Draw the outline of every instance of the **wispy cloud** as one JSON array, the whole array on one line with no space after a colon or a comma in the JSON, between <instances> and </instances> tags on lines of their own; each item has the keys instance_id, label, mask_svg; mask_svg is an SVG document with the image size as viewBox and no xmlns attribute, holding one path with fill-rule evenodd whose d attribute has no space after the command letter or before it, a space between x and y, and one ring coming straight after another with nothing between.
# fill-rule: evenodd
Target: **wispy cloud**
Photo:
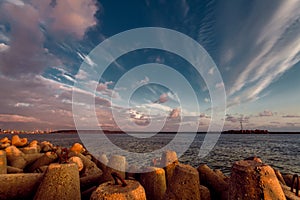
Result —
<instances>
[{"instance_id":1,"label":"wispy cloud","mask_svg":"<svg viewBox=\"0 0 300 200\"><path fill-rule=\"evenodd\" d=\"M228 75L233 82L227 80L226 88L229 95L229 101L234 104L233 99L237 103L245 102L258 99L266 88L279 77L298 62L300 61L300 39L299 35L300 29L300 13L299 15L300 5L298 1L275 1L268 13L265 10L266 2L259 1L253 2L252 7L256 10L255 14L250 12L244 19L234 19L235 15L228 19L234 21L232 24L237 24L243 20L242 27L229 27L224 35L224 44L222 52L226 59L221 59L221 66L230 66L234 67L235 71L230 70L228 73L233 73ZM235 5L230 5L238 9ZM234 36L234 38L228 38Z\"/></svg>"}]
</instances>

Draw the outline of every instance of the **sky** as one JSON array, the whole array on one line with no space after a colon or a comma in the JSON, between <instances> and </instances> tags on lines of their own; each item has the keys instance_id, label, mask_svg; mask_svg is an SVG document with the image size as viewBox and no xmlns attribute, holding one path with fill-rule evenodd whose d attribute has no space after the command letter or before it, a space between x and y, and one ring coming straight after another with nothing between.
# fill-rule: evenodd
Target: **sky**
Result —
<instances>
[{"instance_id":1,"label":"sky","mask_svg":"<svg viewBox=\"0 0 300 200\"><path fill-rule=\"evenodd\" d=\"M233 0L229 1L217 0L176 0L172 1L160 0L139 0L125 1L103 0L0 0L0 128L25 130L44 129L75 129L72 95L74 91L94 99L98 124L102 129L117 130L120 124L129 130L142 131L152 122L162 123L161 131L176 131L181 125L187 132L196 126L199 131L206 131L212 120L212 94L203 76L197 72L192 64L176 54L159 49L141 49L126 53L113 61L105 70L101 77L93 77L97 71L104 67L93 57L89 53L100 44L115 35L131 29L147 27L157 27L170 29L184 34L196 41L207 51L217 68L209 70L207 76L220 73L223 83L215 84L216 88L224 88L226 93L226 114L221 118L225 121L224 130L239 129L241 120L245 129L267 129L271 131L300 131L300 0L294 0ZM196 96L196 103L188 91L182 88L179 80L177 90L158 83L170 79L178 80L170 73L159 71L159 66L169 66L181 75L190 85ZM138 76L134 76L121 83L123 75L146 63L149 70L137 72ZM87 129L92 117L84 111L76 114ZM86 103L79 104L88 109L90 105ZM76 87L84 81L86 87ZM144 36L137 36L137 42ZM80 68L84 62L87 68ZM182 50L191 51L183 46ZM132 89L133 93L126 99ZM174 43L182 44L174 39ZM157 40L161 39L158 33ZM114 112L120 117L115 117Z\"/></svg>"}]
</instances>

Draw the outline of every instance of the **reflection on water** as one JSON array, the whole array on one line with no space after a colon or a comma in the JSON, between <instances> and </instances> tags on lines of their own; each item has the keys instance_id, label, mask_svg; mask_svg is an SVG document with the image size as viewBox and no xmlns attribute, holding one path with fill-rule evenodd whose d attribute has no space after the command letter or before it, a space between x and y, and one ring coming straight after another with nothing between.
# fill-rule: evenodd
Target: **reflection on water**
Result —
<instances>
[{"instance_id":1,"label":"reflection on water","mask_svg":"<svg viewBox=\"0 0 300 200\"><path fill-rule=\"evenodd\" d=\"M206 163L211 167L221 169L224 173L229 173L233 162L248 157L255 155L261 157L264 162L286 173L300 173L300 158L299 154L300 150L300 135L294 134L277 135L272 134L264 135L242 135L238 134L234 135L222 135L213 150L203 159L198 158L199 150L204 138L205 134L198 134L190 147L180 159L181 162L189 164L195 167L199 166L202 163ZM122 149L133 152L149 152L163 147L169 143L175 136L171 134L158 134L154 137L148 138L138 138L132 137L122 134L109 135L109 140ZM36 139L40 141L47 140L54 144L68 147L75 142L81 142L77 134L51 134L49 135L23 135L30 140ZM101 142L95 134L88 134L88 137L93 144L94 148L100 145ZM187 134L186 137L190 137L194 135ZM181 141L183 146L185 143L184 139ZM89 149L96 152L98 152L97 149ZM145 164L150 162L145 158ZM114 153L112 152L106 152L109 155Z\"/></svg>"}]
</instances>

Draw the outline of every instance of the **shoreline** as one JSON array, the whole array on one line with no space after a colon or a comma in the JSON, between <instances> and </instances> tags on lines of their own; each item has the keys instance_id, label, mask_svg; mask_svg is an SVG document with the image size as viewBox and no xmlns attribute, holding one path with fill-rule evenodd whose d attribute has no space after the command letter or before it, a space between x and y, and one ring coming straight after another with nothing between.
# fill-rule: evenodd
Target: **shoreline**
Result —
<instances>
[{"instance_id":1,"label":"shoreline","mask_svg":"<svg viewBox=\"0 0 300 200\"><path fill-rule=\"evenodd\" d=\"M0 199L30 198L43 199L52 195L59 199L61 198L70 199L98 199L100 194L98 191L106 190L105 194L112 194L116 189L111 188L114 179L110 174L120 177L129 188L131 184L135 185L135 188L139 188L139 193L133 193L142 199L168 199L172 197L174 191L181 194L180 196L189 199L200 199L204 200L225 199L235 199L246 193L250 196L262 191L265 192L272 191L272 195L274 195L280 199L284 195L287 197L294 193L288 193L286 187L290 190L293 174L286 174L282 175L279 170L275 170L256 156L250 157L243 160L235 160L232 165L230 174L225 174L219 169L214 170L210 168L205 164L195 167L178 162L177 153L173 151L165 151L160 158L149 161L148 171L144 171L145 168L135 168L126 164L126 157L118 155L112 155L108 158L105 154L97 155L97 159L85 149L83 145L79 143L74 143L71 147L55 146L49 142L36 140L28 141L27 138L21 138L15 134L11 139L5 138L1 138L0 161ZM117 189L118 194L124 193L127 195L128 190L121 190ZM259 186L261 181L265 183L263 189ZM260 182L256 182L258 176ZM252 181L243 181L247 179ZM28 182L32 182L31 186ZM65 187L57 187L62 185ZM152 187L156 187L155 191ZM186 183L183 185L179 183Z\"/></svg>"}]
</instances>

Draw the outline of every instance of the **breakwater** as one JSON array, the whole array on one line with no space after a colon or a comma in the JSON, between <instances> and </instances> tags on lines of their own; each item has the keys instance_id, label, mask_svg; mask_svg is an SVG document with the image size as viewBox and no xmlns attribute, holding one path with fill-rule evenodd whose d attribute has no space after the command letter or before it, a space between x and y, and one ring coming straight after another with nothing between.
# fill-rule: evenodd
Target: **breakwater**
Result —
<instances>
[{"instance_id":1,"label":"breakwater","mask_svg":"<svg viewBox=\"0 0 300 200\"><path fill-rule=\"evenodd\" d=\"M233 162L230 175L226 175L220 170L213 170L206 165L195 167L180 163L175 152L169 151L164 152L156 163L149 161L149 168L146 173L141 169L136 169L136 173L126 173L127 169L135 166L128 166L125 157L118 155L107 156L103 154L96 159L78 142L68 147L56 146L47 141L29 140L15 135L11 138L1 138L0 156L0 199L107 199L212 199L297 199L297 190L291 191L291 187L300 188L296 184L297 177L293 177L293 174L282 174L265 163L259 158L253 157Z\"/></svg>"}]
</instances>

